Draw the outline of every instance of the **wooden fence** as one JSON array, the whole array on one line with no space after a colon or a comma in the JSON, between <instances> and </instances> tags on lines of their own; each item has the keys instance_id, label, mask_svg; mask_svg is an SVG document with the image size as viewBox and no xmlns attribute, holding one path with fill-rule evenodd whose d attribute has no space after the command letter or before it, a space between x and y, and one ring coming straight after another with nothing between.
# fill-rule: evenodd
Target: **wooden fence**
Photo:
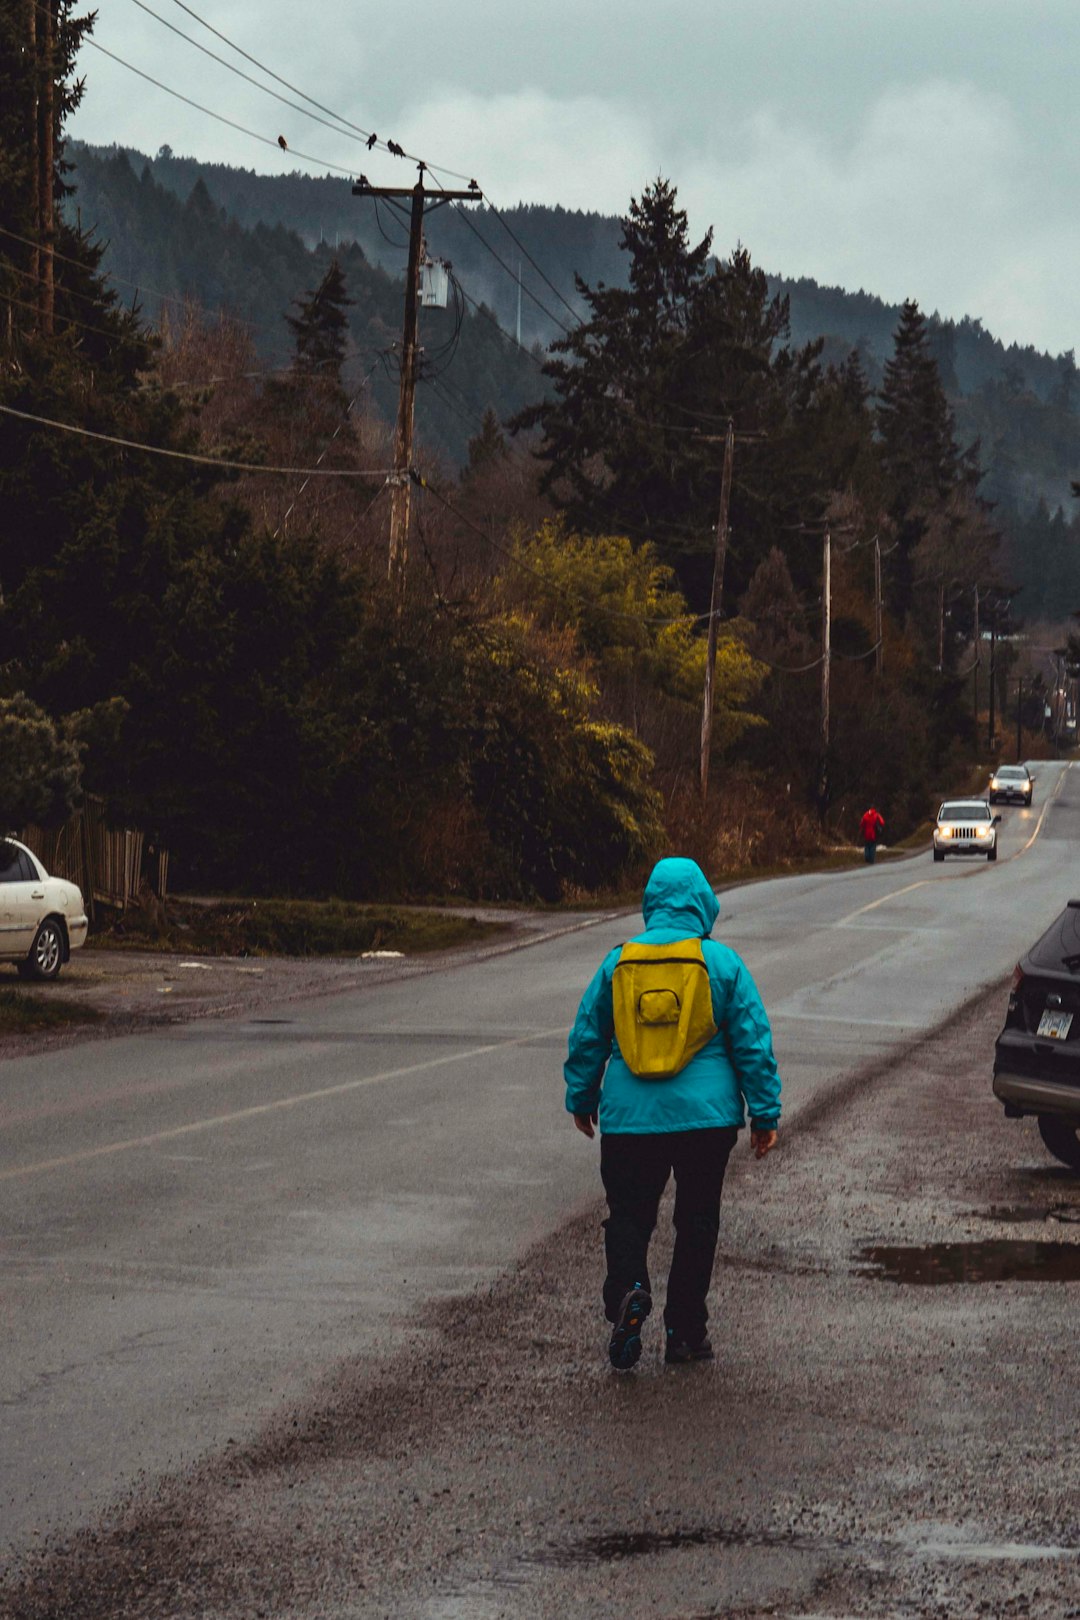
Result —
<instances>
[{"instance_id":1,"label":"wooden fence","mask_svg":"<svg viewBox=\"0 0 1080 1620\"><path fill-rule=\"evenodd\" d=\"M148 844L142 831L109 827L105 820L103 800L87 794L81 809L59 828L51 829L29 826L22 830L21 839L32 849L50 873L77 884L82 891L89 915L93 916L95 902L123 910L136 898L144 881L162 902L167 896L169 852Z\"/></svg>"}]
</instances>

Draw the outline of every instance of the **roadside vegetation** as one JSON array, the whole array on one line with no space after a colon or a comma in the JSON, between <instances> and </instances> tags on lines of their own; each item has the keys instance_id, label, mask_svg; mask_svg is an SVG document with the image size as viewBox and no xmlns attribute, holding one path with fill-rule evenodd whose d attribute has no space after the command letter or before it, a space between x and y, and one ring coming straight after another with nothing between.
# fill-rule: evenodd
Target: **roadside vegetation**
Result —
<instances>
[{"instance_id":1,"label":"roadside vegetation","mask_svg":"<svg viewBox=\"0 0 1080 1620\"><path fill-rule=\"evenodd\" d=\"M47 995L0 987L0 1036L36 1033L78 1025L87 1025L100 1022L104 1014L92 1008L75 1002L55 998L50 989Z\"/></svg>"},{"instance_id":2,"label":"roadside vegetation","mask_svg":"<svg viewBox=\"0 0 1080 1620\"><path fill-rule=\"evenodd\" d=\"M421 458L404 586L387 581L389 431L357 374L349 311L395 298L346 255L303 259L319 273L281 312L287 364L266 371L243 324L220 309L169 303L154 327L101 276L102 239L79 227L77 174L64 157L63 122L83 93L75 62L91 21L60 0L52 122L56 160L52 203L36 183L38 81L15 12L0 19L0 407L8 411L0 444L0 643L0 826L62 819L84 790L170 855L173 891L289 897L292 906L184 920L187 948L273 950L392 948L383 913L304 911L301 901L330 893L368 904L434 897L558 901L632 886L657 853L681 849L716 877L831 856L873 799L897 842L983 757L989 672L981 631L999 631L994 700L1006 726L1024 672L1027 725L1040 726L1047 694L1006 637L1011 594L975 445L960 442L927 323L914 301L905 304L885 371L872 385L857 346L842 356L790 337L790 310L743 247L717 258L711 236L692 243L674 186L660 179L632 200L622 226L623 286L578 284L583 321L547 353L523 357L532 379L511 422L477 410L462 471ZM735 431L726 566L719 582L709 800L698 792L701 713L727 425ZM827 741L820 726L825 532L830 533L831 707Z\"/></svg>"},{"instance_id":3,"label":"roadside vegetation","mask_svg":"<svg viewBox=\"0 0 1080 1620\"><path fill-rule=\"evenodd\" d=\"M351 956L380 951L409 955L484 942L505 932L500 925L446 911L373 906L337 901L226 900L206 903L172 899L166 908L134 909L94 930L92 947L110 949L147 950L234 956L282 955L296 957Z\"/></svg>"}]
</instances>

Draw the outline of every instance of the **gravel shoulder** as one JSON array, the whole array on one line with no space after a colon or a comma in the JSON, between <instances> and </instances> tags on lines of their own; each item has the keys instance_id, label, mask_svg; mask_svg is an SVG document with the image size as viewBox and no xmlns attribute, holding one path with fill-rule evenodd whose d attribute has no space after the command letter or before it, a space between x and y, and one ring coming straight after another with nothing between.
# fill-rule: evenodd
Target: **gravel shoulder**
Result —
<instances>
[{"instance_id":1,"label":"gravel shoulder","mask_svg":"<svg viewBox=\"0 0 1080 1620\"><path fill-rule=\"evenodd\" d=\"M101 1023L25 1034L0 1033L0 1061L195 1019L258 1012L299 1000L350 992L366 986L430 974L460 963L487 959L591 926L621 913L609 909L586 912L532 912L519 908L471 907L450 909L494 926L500 931L482 943L403 956L374 953L365 956L292 958L279 956L239 957L94 948L93 943L74 953L55 984L36 985L20 981L12 964L0 964L0 987L43 999L54 997L101 1014Z\"/></svg>"},{"instance_id":2,"label":"gravel shoulder","mask_svg":"<svg viewBox=\"0 0 1080 1620\"><path fill-rule=\"evenodd\" d=\"M1005 990L998 986L892 1064L847 1083L802 1116L770 1160L756 1166L741 1143L728 1181L715 1298L715 1364L664 1370L656 1326L637 1372L619 1379L608 1370L597 1296L601 1275L599 1203L543 1241L498 1285L414 1318L407 1351L390 1363L349 1362L260 1436L120 1504L108 1521L63 1546L43 1547L19 1583L0 1588L0 1611L11 1620L124 1617L411 1617L440 1620L651 1614L677 1620L919 1616L939 1620L976 1616L1080 1616L1080 1528L1073 1452L1076 1283L1030 1281L910 1287L876 1279L859 1257L864 1246L1056 1240L1080 1259L1080 1182L1047 1159L1031 1122L1007 1123L989 1093L990 1060ZM657 1276L664 1270L669 1204L657 1238ZM566 1152L595 1151L568 1131Z\"/></svg>"}]
</instances>

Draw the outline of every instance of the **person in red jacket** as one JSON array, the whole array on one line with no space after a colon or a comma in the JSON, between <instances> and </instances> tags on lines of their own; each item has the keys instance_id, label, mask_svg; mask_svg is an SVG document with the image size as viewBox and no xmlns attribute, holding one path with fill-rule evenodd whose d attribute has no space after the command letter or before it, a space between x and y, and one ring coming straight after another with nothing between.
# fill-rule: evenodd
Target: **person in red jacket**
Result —
<instances>
[{"instance_id":1,"label":"person in red jacket","mask_svg":"<svg viewBox=\"0 0 1080 1620\"><path fill-rule=\"evenodd\" d=\"M866 810L861 819L861 831L864 843L864 856L867 864L874 864L877 844L885 825L884 818L876 808L872 806Z\"/></svg>"}]
</instances>

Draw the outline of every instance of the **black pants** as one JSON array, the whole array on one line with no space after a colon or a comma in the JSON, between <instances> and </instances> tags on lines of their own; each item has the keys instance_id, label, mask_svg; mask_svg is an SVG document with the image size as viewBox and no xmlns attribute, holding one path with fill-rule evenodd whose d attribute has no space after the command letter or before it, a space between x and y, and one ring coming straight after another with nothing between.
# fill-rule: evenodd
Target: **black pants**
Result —
<instances>
[{"instance_id":1,"label":"black pants","mask_svg":"<svg viewBox=\"0 0 1080 1620\"><path fill-rule=\"evenodd\" d=\"M866 864L874 864L876 857L876 842L867 840L864 844L864 856Z\"/></svg>"},{"instance_id":2,"label":"black pants","mask_svg":"<svg viewBox=\"0 0 1080 1620\"><path fill-rule=\"evenodd\" d=\"M603 1294L607 1318L614 1322L624 1293L636 1284L650 1289L647 1261L648 1247L656 1222L659 1203L670 1174L674 1173L676 1189L674 1213L675 1240L664 1314L665 1324L680 1338L696 1344L704 1336L708 1317L706 1298L711 1279L719 1228L719 1207L726 1166L739 1132L734 1128L712 1128L657 1134L606 1134L601 1137L601 1172L610 1214L604 1223L607 1272Z\"/></svg>"}]
</instances>

